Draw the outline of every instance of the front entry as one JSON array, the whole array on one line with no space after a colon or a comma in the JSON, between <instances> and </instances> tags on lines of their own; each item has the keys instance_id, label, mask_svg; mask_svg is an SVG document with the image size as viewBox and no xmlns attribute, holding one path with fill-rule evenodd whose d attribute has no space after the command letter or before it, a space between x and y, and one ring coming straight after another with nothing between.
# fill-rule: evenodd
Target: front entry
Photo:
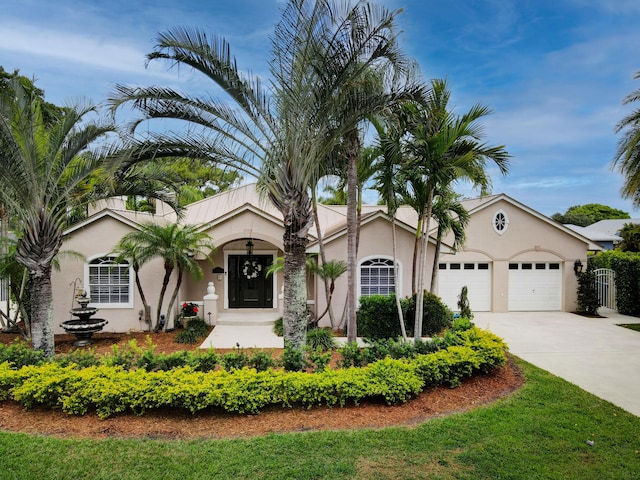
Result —
<instances>
[{"instance_id":1,"label":"front entry","mask_svg":"<svg viewBox=\"0 0 640 480\"><path fill-rule=\"evenodd\" d=\"M229 255L228 262L229 308L271 308L273 305L273 282L271 278L266 278L266 270L272 263L273 259L273 255Z\"/></svg>"}]
</instances>

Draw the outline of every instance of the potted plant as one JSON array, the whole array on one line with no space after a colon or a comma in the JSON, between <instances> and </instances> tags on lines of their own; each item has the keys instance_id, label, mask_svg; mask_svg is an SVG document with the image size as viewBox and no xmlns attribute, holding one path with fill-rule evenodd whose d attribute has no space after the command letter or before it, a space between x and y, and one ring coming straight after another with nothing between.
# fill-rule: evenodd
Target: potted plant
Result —
<instances>
[{"instance_id":1,"label":"potted plant","mask_svg":"<svg viewBox=\"0 0 640 480\"><path fill-rule=\"evenodd\" d=\"M189 320L193 318L198 318L198 308L197 304L190 302L186 302L182 304L182 318L183 328L187 328Z\"/></svg>"}]
</instances>

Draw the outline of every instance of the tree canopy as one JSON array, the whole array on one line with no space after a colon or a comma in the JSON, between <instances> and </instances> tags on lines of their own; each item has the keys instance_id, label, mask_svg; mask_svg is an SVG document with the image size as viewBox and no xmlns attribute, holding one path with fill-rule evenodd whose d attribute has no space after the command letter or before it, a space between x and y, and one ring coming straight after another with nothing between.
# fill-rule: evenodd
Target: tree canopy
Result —
<instances>
[{"instance_id":1,"label":"tree canopy","mask_svg":"<svg viewBox=\"0 0 640 480\"><path fill-rule=\"evenodd\" d=\"M600 204L594 203L589 204L570 206L564 214L558 213L554 213L551 218L563 224L571 224L581 226L588 226L601 220L614 219L626 219L630 218L629 213L624 211Z\"/></svg>"}]
</instances>

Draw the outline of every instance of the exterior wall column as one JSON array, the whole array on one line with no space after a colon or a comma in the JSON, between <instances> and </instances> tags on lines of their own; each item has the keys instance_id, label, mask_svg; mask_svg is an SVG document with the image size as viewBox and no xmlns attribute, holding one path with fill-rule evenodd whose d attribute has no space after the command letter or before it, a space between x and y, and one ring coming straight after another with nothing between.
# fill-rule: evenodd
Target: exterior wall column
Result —
<instances>
[{"instance_id":1,"label":"exterior wall column","mask_svg":"<svg viewBox=\"0 0 640 480\"><path fill-rule=\"evenodd\" d=\"M500 313L508 311L508 302L509 296L508 281L509 271L508 269L509 261L505 260L493 260L492 299L492 312Z\"/></svg>"},{"instance_id":2,"label":"exterior wall column","mask_svg":"<svg viewBox=\"0 0 640 480\"><path fill-rule=\"evenodd\" d=\"M208 282L207 290L207 294L203 298L203 319L206 323L210 323L212 325L216 325L217 321L217 303L219 296L215 292L215 287L213 281Z\"/></svg>"}]
</instances>

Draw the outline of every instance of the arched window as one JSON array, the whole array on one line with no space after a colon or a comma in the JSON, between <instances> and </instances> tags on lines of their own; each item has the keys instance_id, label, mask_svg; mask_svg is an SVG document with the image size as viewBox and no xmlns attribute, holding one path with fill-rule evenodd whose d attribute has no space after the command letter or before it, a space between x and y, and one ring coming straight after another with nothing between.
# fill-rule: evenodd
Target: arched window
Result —
<instances>
[{"instance_id":1,"label":"arched window","mask_svg":"<svg viewBox=\"0 0 640 480\"><path fill-rule=\"evenodd\" d=\"M493 227L496 232L501 236L507 229L509 224L509 220L507 214L503 210L499 210L494 214L493 219Z\"/></svg>"},{"instance_id":2,"label":"arched window","mask_svg":"<svg viewBox=\"0 0 640 480\"><path fill-rule=\"evenodd\" d=\"M385 295L395 293L393 260L388 258L371 258L361 261L359 269L359 274L360 296Z\"/></svg>"},{"instance_id":3,"label":"arched window","mask_svg":"<svg viewBox=\"0 0 640 480\"><path fill-rule=\"evenodd\" d=\"M114 257L104 256L90 260L88 264L88 282L86 282L88 293L91 298L91 304L106 307L133 307L132 288L132 278L130 266L127 262L117 263Z\"/></svg>"}]
</instances>

